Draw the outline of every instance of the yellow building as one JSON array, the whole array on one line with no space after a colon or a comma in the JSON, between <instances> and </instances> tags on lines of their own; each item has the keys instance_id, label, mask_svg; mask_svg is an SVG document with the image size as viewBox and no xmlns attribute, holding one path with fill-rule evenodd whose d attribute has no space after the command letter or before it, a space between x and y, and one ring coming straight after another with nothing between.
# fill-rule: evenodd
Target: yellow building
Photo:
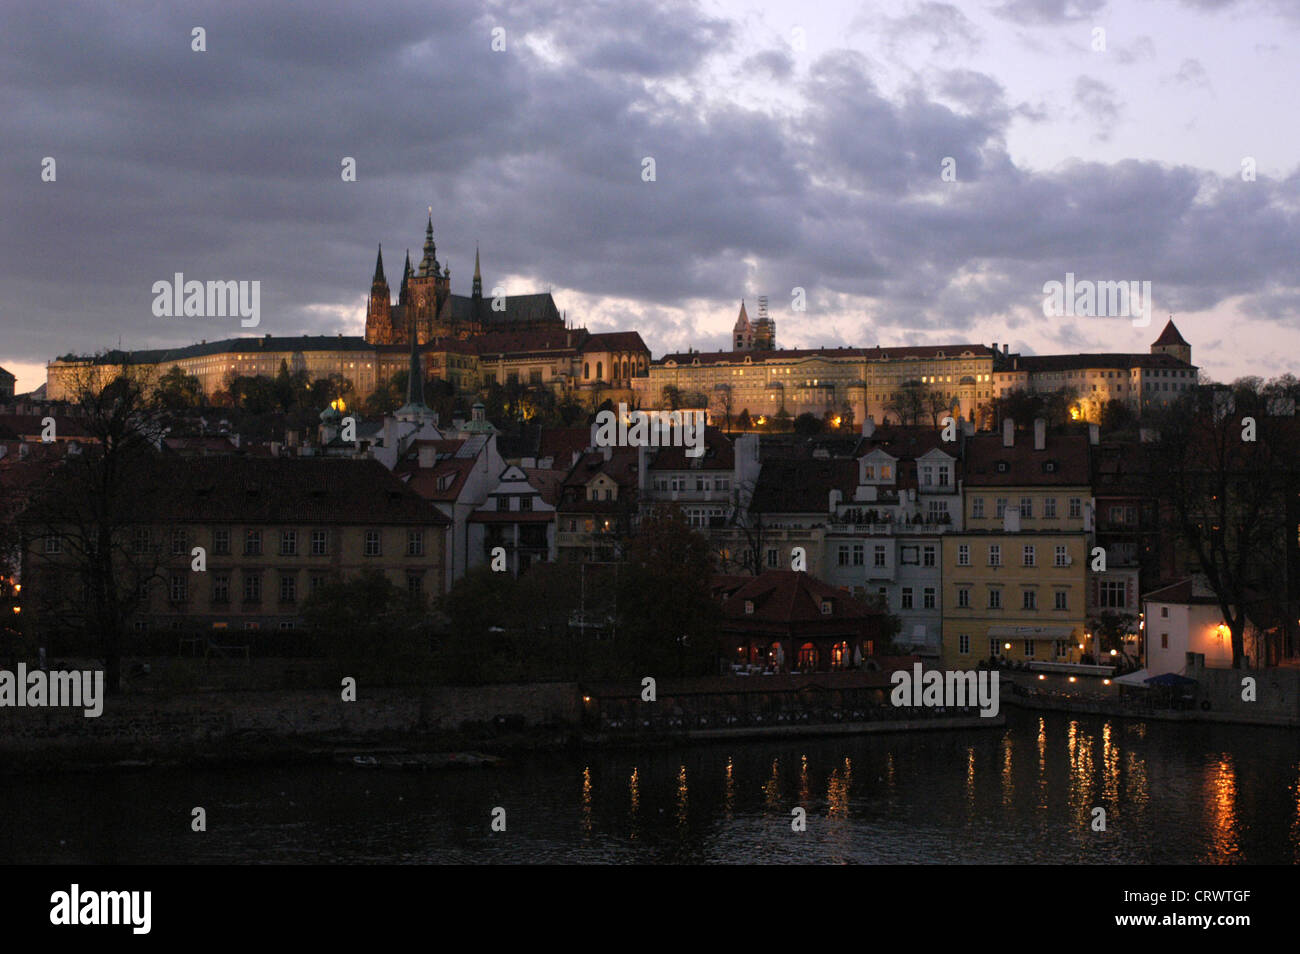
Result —
<instances>
[{"instance_id":1,"label":"yellow building","mask_svg":"<svg viewBox=\"0 0 1300 954\"><path fill-rule=\"evenodd\" d=\"M946 667L965 669L996 656L1010 660L1077 661L1086 626L1087 534L1080 532L965 532L943 535L943 581L942 660Z\"/></svg>"}]
</instances>

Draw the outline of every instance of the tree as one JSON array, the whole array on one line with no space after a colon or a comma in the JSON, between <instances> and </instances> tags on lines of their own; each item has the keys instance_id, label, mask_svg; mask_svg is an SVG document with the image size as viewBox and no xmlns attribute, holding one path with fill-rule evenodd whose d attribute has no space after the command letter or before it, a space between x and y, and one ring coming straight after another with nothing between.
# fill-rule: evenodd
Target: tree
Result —
<instances>
[{"instance_id":1,"label":"tree","mask_svg":"<svg viewBox=\"0 0 1300 954\"><path fill-rule=\"evenodd\" d=\"M737 420L737 429L744 431L748 431L753 428L753 424L748 408L742 410Z\"/></svg>"},{"instance_id":2,"label":"tree","mask_svg":"<svg viewBox=\"0 0 1300 954\"><path fill-rule=\"evenodd\" d=\"M110 382L100 387L98 367L93 363L71 382L71 401L89 441L80 453L71 454L41 487L22 519L29 564L40 584L32 587L45 636L64 634L99 649L104 661L106 692L116 694L121 688L121 661L127 645L129 620L142 602L142 585L159 577L160 558L154 548L134 546L133 531L148 523L149 501L141 498L141 489L149 486L163 432L159 414L149 397L154 389L150 370L119 361L120 370Z\"/></svg>"},{"instance_id":3,"label":"tree","mask_svg":"<svg viewBox=\"0 0 1300 954\"><path fill-rule=\"evenodd\" d=\"M203 396L201 382L197 376L187 375L179 365L173 365L160 379L154 393L155 400L161 408L171 411L179 411L198 407L202 404Z\"/></svg>"},{"instance_id":4,"label":"tree","mask_svg":"<svg viewBox=\"0 0 1300 954\"><path fill-rule=\"evenodd\" d=\"M805 412L796 417L793 423L793 429L795 433L805 436L820 434L824 428L823 420L811 413Z\"/></svg>"},{"instance_id":5,"label":"tree","mask_svg":"<svg viewBox=\"0 0 1300 954\"><path fill-rule=\"evenodd\" d=\"M370 568L349 579L332 582L313 591L303 603L302 614L305 624L327 657L358 671L387 675L409 672L420 663L428 661L431 645L430 624L422 601L394 583L380 570Z\"/></svg>"},{"instance_id":6,"label":"tree","mask_svg":"<svg viewBox=\"0 0 1300 954\"><path fill-rule=\"evenodd\" d=\"M884 409L886 413L893 415L901 425L916 425L926 412L926 403L927 389L919 380L908 380L899 385L899 391L891 393L889 400L885 402Z\"/></svg>"},{"instance_id":7,"label":"tree","mask_svg":"<svg viewBox=\"0 0 1300 954\"><path fill-rule=\"evenodd\" d=\"M1227 403L1215 391L1193 392L1164 409L1150 411L1155 440L1148 445L1151 457L1149 494L1164 502L1180 542L1217 597L1222 617L1230 630L1234 669L1243 664L1246 622L1268 623L1297 616L1293 605L1279 610L1277 599L1260 595L1283 592L1283 602L1295 583L1287 577L1294 540L1288 540L1288 527L1294 526L1298 483L1296 418L1269 417L1256 379L1238 383ZM1248 416L1254 420L1254 440L1246 440Z\"/></svg>"},{"instance_id":8,"label":"tree","mask_svg":"<svg viewBox=\"0 0 1300 954\"><path fill-rule=\"evenodd\" d=\"M619 587L619 634L638 672L647 675L675 671L678 676L713 673L718 653L717 624L721 613L708 585L712 570L707 539L689 527L678 508L658 506L646 513L629 543Z\"/></svg>"},{"instance_id":9,"label":"tree","mask_svg":"<svg viewBox=\"0 0 1300 954\"><path fill-rule=\"evenodd\" d=\"M1099 424L1101 429L1107 433L1129 429L1137 423L1136 417L1128 402L1113 398L1104 403L1101 409Z\"/></svg>"},{"instance_id":10,"label":"tree","mask_svg":"<svg viewBox=\"0 0 1300 954\"><path fill-rule=\"evenodd\" d=\"M734 410L734 394L732 386L726 382L713 387L713 407L716 413L723 418L723 426L725 431L730 431Z\"/></svg>"},{"instance_id":11,"label":"tree","mask_svg":"<svg viewBox=\"0 0 1300 954\"><path fill-rule=\"evenodd\" d=\"M682 406L682 398L680 389L674 385L665 385L662 390L662 403L663 407L669 410L679 410Z\"/></svg>"}]
</instances>

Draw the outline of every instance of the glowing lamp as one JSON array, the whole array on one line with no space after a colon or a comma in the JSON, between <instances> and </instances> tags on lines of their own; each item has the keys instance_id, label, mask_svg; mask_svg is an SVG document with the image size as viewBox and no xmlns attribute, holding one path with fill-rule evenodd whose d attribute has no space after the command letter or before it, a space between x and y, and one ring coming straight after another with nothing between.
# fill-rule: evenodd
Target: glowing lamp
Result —
<instances>
[{"instance_id":1,"label":"glowing lamp","mask_svg":"<svg viewBox=\"0 0 1300 954\"><path fill-rule=\"evenodd\" d=\"M1216 631L1218 636L1222 639L1228 637L1230 633L1229 627L1224 623L1220 623L1217 627Z\"/></svg>"},{"instance_id":2,"label":"glowing lamp","mask_svg":"<svg viewBox=\"0 0 1300 954\"><path fill-rule=\"evenodd\" d=\"M1072 683L1076 682L1076 677L1074 676L1069 676L1068 679L1069 682Z\"/></svg>"},{"instance_id":3,"label":"glowing lamp","mask_svg":"<svg viewBox=\"0 0 1300 954\"><path fill-rule=\"evenodd\" d=\"M1005 644L1004 642L1004 649L1006 650L1010 650L1011 646L1010 642L1006 642Z\"/></svg>"}]
</instances>

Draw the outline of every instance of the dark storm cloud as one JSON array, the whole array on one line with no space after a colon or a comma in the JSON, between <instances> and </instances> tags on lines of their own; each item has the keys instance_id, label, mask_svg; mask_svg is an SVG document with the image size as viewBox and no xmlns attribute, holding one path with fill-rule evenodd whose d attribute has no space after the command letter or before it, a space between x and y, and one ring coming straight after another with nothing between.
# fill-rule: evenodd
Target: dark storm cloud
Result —
<instances>
[{"instance_id":1,"label":"dark storm cloud","mask_svg":"<svg viewBox=\"0 0 1300 954\"><path fill-rule=\"evenodd\" d=\"M556 3L547 7L393 4L263 9L224 4L197 8L5 8L0 14L1 319L11 355L29 361L112 345L178 344L242 333L236 321L153 318L150 285L181 270L194 279L262 279L262 334L357 332L378 241L395 285L407 245L419 259L426 205L432 205L439 258L451 264L453 290L467 293L475 240L481 242L487 289L509 274L527 276L510 293L556 284L635 305L598 315L601 326L637 327L652 347L722 344L726 336L698 333L680 307L692 298L732 304L751 283L770 295L783 344L874 343L884 325L960 337L977 320L1003 315L1008 328L1069 336L1058 324L1043 331L1041 286L1069 271L1095 278L1153 280L1160 303L1191 309L1267 289L1251 306L1280 317L1294 313L1300 198L1296 178L1245 183L1152 162L1080 163L1040 172L1015 165L1004 142L1016 118L1043 118L1040 107L1007 103L1000 83L978 72L951 70L887 96L875 81L872 61L857 52L835 51L796 69L785 47L752 54L747 65L776 80L796 108L755 109L733 102L710 87L704 75L733 53L736 28L689 4ZM1082 89L1080 106L1111 122L1120 102L1100 83ZM810 315L789 314L790 289L806 289ZM208 52L190 52L190 27L206 27ZM40 183L40 160L57 158L58 182ZM848 302L859 312L829 322L815 315ZM343 156L357 158L358 182L339 179ZM505 29L506 51L491 50L492 29ZM656 160L656 182L640 178L645 157ZM955 161L956 183L940 179L944 158Z\"/></svg>"}]
</instances>

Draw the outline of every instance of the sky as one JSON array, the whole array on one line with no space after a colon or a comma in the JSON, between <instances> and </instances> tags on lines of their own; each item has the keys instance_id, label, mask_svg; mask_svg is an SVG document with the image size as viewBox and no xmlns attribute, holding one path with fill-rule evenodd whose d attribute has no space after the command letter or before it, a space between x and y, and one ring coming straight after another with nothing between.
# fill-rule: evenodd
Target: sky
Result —
<instances>
[{"instance_id":1,"label":"sky","mask_svg":"<svg viewBox=\"0 0 1300 954\"><path fill-rule=\"evenodd\" d=\"M1295 121L1299 0L1008 0L775 3L738 0L283 3L6 3L0 10L0 355L24 392L43 383L45 362L66 352L173 346L246 334L360 334L378 244L394 291L407 248L418 263L428 209L454 292L468 295L477 243L487 293L550 291L570 321L594 331L638 330L656 358L669 351L725 349L740 303L766 294L781 348L1001 342L1020 352L1146 351L1171 313L1202 368L1217 380L1300 371L1300 124ZM261 282L260 326L246 330L236 317L155 317L153 284L181 272L187 279ZM1044 316L1044 283L1076 280L1152 282L1153 321ZM343 181L344 158L355 160L356 181Z\"/></svg>"}]
</instances>

